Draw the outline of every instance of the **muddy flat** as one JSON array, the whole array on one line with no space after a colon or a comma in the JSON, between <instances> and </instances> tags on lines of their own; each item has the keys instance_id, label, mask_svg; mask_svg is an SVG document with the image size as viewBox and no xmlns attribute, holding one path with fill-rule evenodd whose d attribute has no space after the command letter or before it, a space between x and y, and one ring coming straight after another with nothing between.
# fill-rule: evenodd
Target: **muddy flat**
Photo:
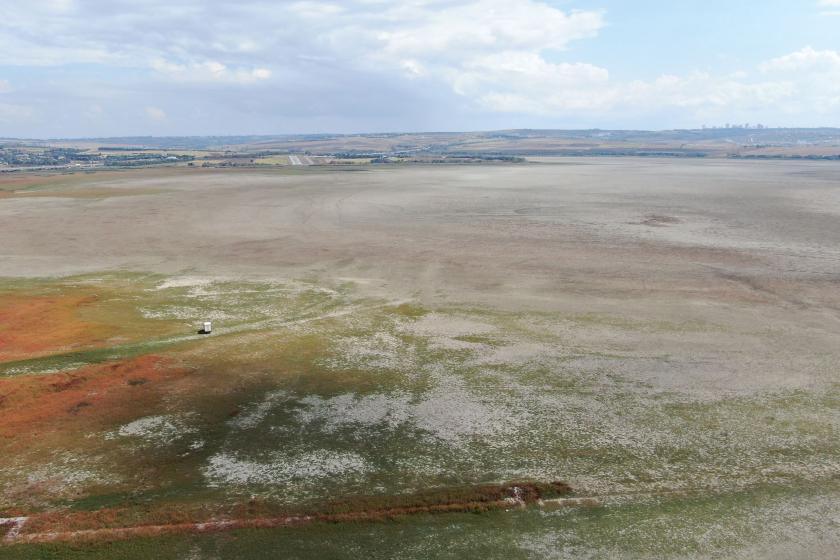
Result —
<instances>
[{"instance_id":1,"label":"muddy flat","mask_svg":"<svg viewBox=\"0 0 840 560\"><path fill-rule=\"evenodd\" d=\"M287 549L300 558L371 551L371 557L429 557L439 553L505 558L581 557L696 558L833 557L840 509L840 170L835 162L620 158L543 158L523 164L318 166L302 155L292 166L265 170L178 168L67 175L0 176L0 480L0 534L5 552L27 558L51 552L139 558L151 549L173 557L245 557L258 551ZM564 494L519 496L520 489L563 483ZM266 522L304 517L313 523ZM212 319L213 335L197 334Z\"/></svg>"}]
</instances>

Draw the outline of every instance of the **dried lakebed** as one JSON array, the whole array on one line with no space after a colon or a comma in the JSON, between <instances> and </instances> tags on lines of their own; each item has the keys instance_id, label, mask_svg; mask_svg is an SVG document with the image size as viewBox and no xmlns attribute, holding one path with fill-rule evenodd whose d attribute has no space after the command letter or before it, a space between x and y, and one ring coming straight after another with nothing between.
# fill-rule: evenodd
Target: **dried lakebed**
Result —
<instances>
[{"instance_id":1,"label":"dried lakebed","mask_svg":"<svg viewBox=\"0 0 840 560\"><path fill-rule=\"evenodd\" d=\"M0 533L7 538L2 552L13 558L81 555L104 557L258 557L281 549L298 558L369 552L371 557L455 555L499 557L760 557L801 553L827 558L836 547L840 512L840 322L837 299L840 196L835 168L821 164L572 160L563 165L264 172L145 171L89 178L53 189L129 189L144 193L115 197L12 197L0 200L0 233L4 233L0 309ZM570 485L559 501L520 509L515 488L556 481ZM121 229L92 249L87 238L127 219L131 209L159 226L143 233ZM197 236L188 200L226 226L227 238L212 228ZM63 235L31 228L56 216L65 220ZM206 319L215 321L212 336L195 334ZM85 540L78 546L45 540Z\"/></svg>"}]
</instances>

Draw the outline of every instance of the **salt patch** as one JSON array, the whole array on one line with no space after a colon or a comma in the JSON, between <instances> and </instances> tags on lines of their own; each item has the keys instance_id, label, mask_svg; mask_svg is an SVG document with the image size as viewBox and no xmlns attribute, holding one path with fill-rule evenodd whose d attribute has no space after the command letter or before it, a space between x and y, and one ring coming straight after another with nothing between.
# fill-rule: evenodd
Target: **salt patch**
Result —
<instances>
[{"instance_id":1,"label":"salt patch","mask_svg":"<svg viewBox=\"0 0 840 560\"><path fill-rule=\"evenodd\" d=\"M487 348L487 345L458 339L458 337L473 336L497 332L498 330L495 326L463 317L438 313L431 313L411 322L406 322L400 325L400 330L417 336L421 336L428 339L432 347L448 350L479 350Z\"/></svg>"},{"instance_id":2,"label":"salt patch","mask_svg":"<svg viewBox=\"0 0 840 560\"><path fill-rule=\"evenodd\" d=\"M491 404L480 400L470 392L454 383L445 383L433 389L424 400L414 406L412 412L413 421L417 427L428 432L439 439L455 445L460 444L467 438L477 437L494 438L514 434L525 418L502 404ZM504 440L494 440L496 445L504 445Z\"/></svg>"},{"instance_id":3,"label":"salt patch","mask_svg":"<svg viewBox=\"0 0 840 560\"><path fill-rule=\"evenodd\" d=\"M155 289L162 290L177 288L183 288L204 287L209 285L214 281L211 278L194 276L179 276L165 280L157 285Z\"/></svg>"},{"instance_id":4,"label":"salt patch","mask_svg":"<svg viewBox=\"0 0 840 560\"><path fill-rule=\"evenodd\" d=\"M262 401L250 406L245 412L228 421L228 424L235 428L244 429L254 428L262 422L276 404L288 398L285 391L280 390L267 393Z\"/></svg>"},{"instance_id":5,"label":"salt patch","mask_svg":"<svg viewBox=\"0 0 840 560\"><path fill-rule=\"evenodd\" d=\"M323 399L317 396L311 396L301 399L300 403L309 406L297 412L298 419L302 424L320 420L324 421L324 431L331 433L342 427L355 425L368 427L375 426L381 426L393 429L408 421L411 415L411 408L409 396L404 394L391 395L379 394L364 396L357 396L353 394L345 394L327 399Z\"/></svg>"},{"instance_id":6,"label":"salt patch","mask_svg":"<svg viewBox=\"0 0 840 560\"><path fill-rule=\"evenodd\" d=\"M428 433L430 437L454 445L460 445L470 438L476 437L497 438L515 433L526 418L504 406L484 402L467 390L454 383L448 382L425 394L422 400L413 403L409 394L399 393L391 395L381 394L362 396L345 394L327 399L315 396L306 397L299 402L308 406L296 412L300 423L323 422L323 430L329 434L346 427L377 427L391 430L407 425ZM504 439L495 439L494 445L504 445Z\"/></svg>"},{"instance_id":7,"label":"salt patch","mask_svg":"<svg viewBox=\"0 0 840 560\"><path fill-rule=\"evenodd\" d=\"M114 439L118 437L136 437L154 443L168 444L183 436L194 433L196 429L185 426L180 418L172 415L160 415L141 418L122 426L115 432L106 433L106 439Z\"/></svg>"},{"instance_id":8,"label":"salt patch","mask_svg":"<svg viewBox=\"0 0 840 560\"><path fill-rule=\"evenodd\" d=\"M322 449L297 455L275 453L266 461L242 459L231 453L222 453L212 456L203 471L210 487L217 487L227 485L267 484L281 484L299 480L314 481L327 477L331 477L362 474L370 470L370 466L360 455L350 452L336 452Z\"/></svg>"},{"instance_id":9,"label":"salt patch","mask_svg":"<svg viewBox=\"0 0 840 560\"><path fill-rule=\"evenodd\" d=\"M450 337L491 333L497 331L496 326L462 317L437 313L430 313L413 322L403 324L402 328L415 334L435 337L439 336Z\"/></svg>"},{"instance_id":10,"label":"salt patch","mask_svg":"<svg viewBox=\"0 0 840 560\"><path fill-rule=\"evenodd\" d=\"M237 319L237 316L221 310L207 310L203 308L186 306L166 306L159 309L140 308L139 310L142 316L147 319L157 319L170 320L174 319L181 320L193 320L197 317L203 317L212 320L220 321Z\"/></svg>"},{"instance_id":11,"label":"salt patch","mask_svg":"<svg viewBox=\"0 0 840 560\"><path fill-rule=\"evenodd\" d=\"M412 347L408 346L399 338L389 333L378 332L371 336L355 337L343 337L336 344L335 353L337 357L323 359L318 363L323 367L334 369L353 368L403 370L415 368L417 361L416 353Z\"/></svg>"},{"instance_id":12,"label":"salt patch","mask_svg":"<svg viewBox=\"0 0 840 560\"><path fill-rule=\"evenodd\" d=\"M49 494L60 495L66 492L77 492L91 484L111 484L119 482L116 477L97 468L101 461L99 457L86 456L68 452L60 454L50 461L42 464L33 469L28 467L24 470L0 472L0 478L7 477L7 480L20 479L25 480L27 485L37 485Z\"/></svg>"}]
</instances>

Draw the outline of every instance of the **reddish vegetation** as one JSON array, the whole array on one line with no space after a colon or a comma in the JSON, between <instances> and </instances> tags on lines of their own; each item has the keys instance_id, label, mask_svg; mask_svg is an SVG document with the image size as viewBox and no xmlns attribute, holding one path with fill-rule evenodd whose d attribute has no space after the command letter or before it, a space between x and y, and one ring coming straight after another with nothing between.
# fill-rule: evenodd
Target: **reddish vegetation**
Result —
<instances>
[{"instance_id":1,"label":"reddish vegetation","mask_svg":"<svg viewBox=\"0 0 840 560\"><path fill-rule=\"evenodd\" d=\"M34 436L56 431L77 430L89 424L107 424L135 417L138 407L150 407L159 399L162 382L180 378L186 373L186 369L173 367L167 359L153 354L124 361L92 365L73 371L46 375L0 378L0 439L26 446Z\"/></svg>"},{"instance_id":2,"label":"reddish vegetation","mask_svg":"<svg viewBox=\"0 0 840 560\"><path fill-rule=\"evenodd\" d=\"M477 512L518 508L537 502L542 498L568 494L572 490L567 484L560 482L548 483L523 482L506 484L433 490L417 494L395 497L360 497L324 505L321 510L306 512L280 512L269 505L253 501L218 516L206 511L163 510L151 512L147 523L122 524L125 511L118 509L105 509L94 512L78 512L70 514L59 512L45 513L29 519L20 535L14 538L13 542L83 541L111 540L185 532L213 532L247 528L270 528L294 526L315 522L336 523L384 521L414 515Z\"/></svg>"},{"instance_id":3,"label":"reddish vegetation","mask_svg":"<svg viewBox=\"0 0 840 560\"><path fill-rule=\"evenodd\" d=\"M78 316L78 310L84 306L94 304L98 299L95 295L84 294L27 297L13 296L0 296L0 363L40 356L59 351L95 345L103 343L106 337L103 327L81 320Z\"/></svg>"}]
</instances>

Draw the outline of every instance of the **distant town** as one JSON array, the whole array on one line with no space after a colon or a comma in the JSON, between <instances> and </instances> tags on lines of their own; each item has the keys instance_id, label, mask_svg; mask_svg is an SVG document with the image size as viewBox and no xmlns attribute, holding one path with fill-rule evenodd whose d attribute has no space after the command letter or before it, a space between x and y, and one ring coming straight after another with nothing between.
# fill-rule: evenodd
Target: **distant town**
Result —
<instances>
[{"instance_id":1,"label":"distant town","mask_svg":"<svg viewBox=\"0 0 840 560\"><path fill-rule=\"evenodd\" d=\"M384 133L341 135L318 134L304 135L194 137L141 137L43 140L23 139L0 139L0 172L46 169L132 168L158 166L236 167L422 163L431 164L456 164L498 162L510 163L523 161L524 156L566 156L707 157L753 159L795 159L840 160L840 129L830 128L806 129L769 128L762 124L728 124L689 130L652 131L600 130L514 130L483 132Z\"/></svg>"}]
</instances>

